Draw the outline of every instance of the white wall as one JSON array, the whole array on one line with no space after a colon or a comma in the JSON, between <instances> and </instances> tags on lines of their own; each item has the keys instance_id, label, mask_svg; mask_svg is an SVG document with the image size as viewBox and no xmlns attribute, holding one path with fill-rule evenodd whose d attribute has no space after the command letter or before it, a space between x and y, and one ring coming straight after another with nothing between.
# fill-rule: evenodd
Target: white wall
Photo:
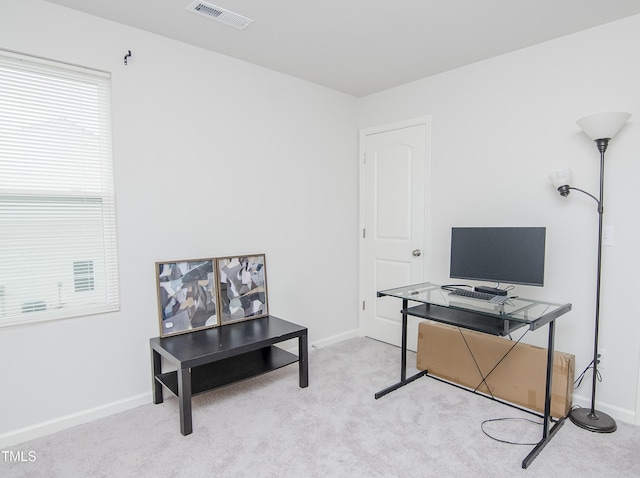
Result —
<instances>
[{"instance_id":1,"label":"white wall","mask_svg":"<svg viewBox=\"0 0 640 478\"><path fill-rule=\"evenodd\" d=\"M429 247L430 281L447 282L450 226L458 225L538 225L547 227L546 287L517 287L520 295L573 304L573 311L557 321L556 348L576 355L576 373L583 371L592 358L594 326L595 285L598 217L594 200L574 192L566 200L554 191L547 178L548 173L563 166L573 168L575 186L598 194L599 153L591 140L577 126L574 120L590 114L611 111L627 111L635 115L610 144L606 157L605 224L614 226L615 244L603 251L603 283L601 313L600 348L608 351L602 380L597 389L597 407L621 420L634 421L640 349L640 322L634 302L638 287L635 279L640 257L637 244L640 228L637 212L640 138L640 64L637 60L640 41L640 15L408 84L359 100L359 126L363 128L431 114L432 128ZM591 375L576 392L574 403L589 404ZM546 332L537 332L526 338L531 343L546 345Z\"/></svg>"},{"instance_id":2,"label":"white wall","mask_svg":"<svg viewBox=\"0 0 640 478\"><path fill-rule=\"evenodd\" d=\"M0 48L112 72L114 154L121 289L121 312L34 325L0 329L0 411L0 443L14 442L151 400L150 356L148 339L158 334L154 262L245 253L266 253L271 314L308 326L311 343L339 339L357 332L357 146L356 99L288 76L38 0L4 0L0 6ZM129 48L133 55L125 67L122 59Z\"/></svg>"},{"instance_id":3,"label":"white wall","mask_svg":"<svg viewBox=\"0 0 640 478\"><path fill-rule=\"evenodd\" d=\"M572 166L578 187L597 190L597 150L575 125L576 118L596 112L619 110L635 113L633 119L611 143L607 157L606 222L615 227L615 246L605 250L601 346L609 352L598 394L599 406L622 420L634 420L638 371L640 321L630 304L636 292L633 271L640 259L634 239L639 231L634 187L638 177L640 97L640 67L635 46L640 43L640 17L635 17L426 79L359 100L287 76L37 0L4 0L0 6L0 48L111 71L122 307L117 313L0 330L0 411L0 444L9 443L151 400L148 339L157 334L154 261L248 252L266 252L271 312L309 326L311 342L326 342L350 335L357 327L357 129L428 115L432 117L430 245L431 281L447 280L449 227L462 224L545 225L548 229L547 283L544 289L522 288L520 294L572 303L575 310L558 321L557 348L576 354L579 372L591 360L597 216L593 201L576 193L563 200L546 181L548 172L560 166ZM531 334L529 342L545 343L545 333ZM127 67L122 62L128 48L134 53ZM590 393L586 383L576 392L585 398Z\"/></svg>"}]
</instances>

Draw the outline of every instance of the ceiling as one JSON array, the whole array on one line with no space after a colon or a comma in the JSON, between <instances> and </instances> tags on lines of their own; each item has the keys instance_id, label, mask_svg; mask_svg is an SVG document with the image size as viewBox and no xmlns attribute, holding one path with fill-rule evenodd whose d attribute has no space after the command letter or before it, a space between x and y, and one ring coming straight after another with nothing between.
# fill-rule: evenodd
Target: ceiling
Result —
<instances>
[{"instance_id":1,"label":"ceiling","mask_svg":"<svg viewBox=\"0 0 640 478\"><path fill-rule=\"evenodd\" d=\"M619 19L640 13L640 0L289 0L203 0L208 3L252 19L253 23L241 30L186 10L193 0L47 0L54 3L236 58L358 97L364 96L419 79ZM131 48L135 55L135 44Z\"/></svg>"}]
</instances>

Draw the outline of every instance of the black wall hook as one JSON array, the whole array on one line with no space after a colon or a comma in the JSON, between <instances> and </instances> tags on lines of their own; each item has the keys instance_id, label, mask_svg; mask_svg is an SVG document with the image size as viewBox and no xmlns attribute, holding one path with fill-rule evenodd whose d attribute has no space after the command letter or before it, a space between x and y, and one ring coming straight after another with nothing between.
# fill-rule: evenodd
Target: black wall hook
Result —
<instances>
[{"instance_id":1,"label":"black wall hook","mask_svg":"<svg viewBox=\"0 0 640 478\"><path fill-rule=\"evenodd\" d=\"M128 52L124 57L124 64L125 66L128 65L128 57L129 59L132 55L131 50L128 50Z\"/></svg>"}]
</instances>

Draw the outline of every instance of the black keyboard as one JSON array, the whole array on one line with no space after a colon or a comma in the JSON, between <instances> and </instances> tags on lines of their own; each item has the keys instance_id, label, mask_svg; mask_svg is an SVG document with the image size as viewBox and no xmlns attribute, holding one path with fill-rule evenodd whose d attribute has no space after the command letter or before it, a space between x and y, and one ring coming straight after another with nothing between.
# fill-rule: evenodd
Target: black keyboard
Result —
<instances>
[{"instance_id":1,"label":"black keyboard","mask_svg":"<svg viewBox=\"0 0 640 478\"><path fill-rule=\"evenodd\" d=\"M493 303L501 304L505 302L509 297L505 295L503 296L496 295L483 292L474 291L463 289L455 289L450 292L450 295L458 296L476 299L487 301Z\"/></svg>"}]
</instances>

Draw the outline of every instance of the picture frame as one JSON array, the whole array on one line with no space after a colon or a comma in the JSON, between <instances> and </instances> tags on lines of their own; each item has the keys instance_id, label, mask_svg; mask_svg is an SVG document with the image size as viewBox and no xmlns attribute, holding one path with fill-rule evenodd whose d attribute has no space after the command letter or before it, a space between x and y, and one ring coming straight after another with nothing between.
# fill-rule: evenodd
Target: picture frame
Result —
<instances>
[{"instance_id":1,"label":"picture frame","mask_svg":"<svg viewBox=\"0 0 640 478\"><path fill-rule=\"evenodd\" d=\"M254 254L223 257L217 259L217 268L219 303L219 313L220 325L268 316L268 302L266 268L266 258L264 254Z\"/></svg>"},{"instance_id":2,"label":"picture frame","mask_svg":"<svg viewBox=\"0 0 640 478\"><path fill-rule=\"evenodd\" d=\"M216 270L217 264L215 258L207 258L155 263L156 272L157 292L160 332L161 337L180 334L213 327L220 326L218 310L219 297L216 279L217 275Z\"/></svg>"}]
</instances>

